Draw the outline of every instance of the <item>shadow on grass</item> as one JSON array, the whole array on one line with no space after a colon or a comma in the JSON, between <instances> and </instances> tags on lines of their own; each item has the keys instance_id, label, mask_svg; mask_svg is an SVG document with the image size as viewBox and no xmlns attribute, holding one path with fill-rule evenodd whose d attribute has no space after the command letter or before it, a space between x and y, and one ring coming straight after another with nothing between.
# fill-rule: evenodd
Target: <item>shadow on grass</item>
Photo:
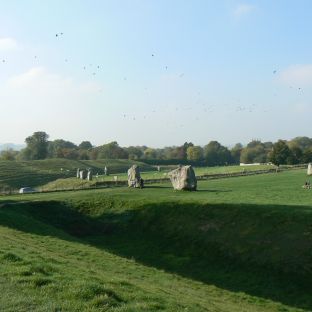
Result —
<instances>
[{"instance_id":1,"label":"shadow on grass","mask_svg":"<svg viewBox=\"0 0 312 312\"><path fill-rule=\"evenodd\" d=\"M144 185L144 189L173 189L173 187L172 186L154 185ZM232 192L232 190L228 190L214 189L197 189L196 192L208 192L219 193L228 192ZM187 192L195 192L193 191L184 191Z\"/></svg>"},{"instance_id":2,"label":"shadow on grass","mask_svg":"<svg viewBox=\"0 0 312 312\"><path fill-rule=\"evenodd\" d=\"M172 189L172 187L170 186L156 185L144 184L144 189Z\"/></svg>"},{"instance_id":3,"label":"shadow on grass","mask_svg":"<svg viewBox=\"0 0 312 312\"><path fill-rule=\"evenodd\" d=\"M243 292L253 296L272 300L298 308L312 310L311 284L312 278L312 241L310 233L312 229L312 207L294 206L273 206L220 204L208 205L179 203L173 202L143 205L135 209L126 209L120 213L105 212L105 207L99 216L93 217L82 207L73 207L63 202L48 201L6 205L0 209L0 225L7 226L23 231L43 235L53 235L60 238L94 245L98 248L109 251L119 256L134 259L140 263L219 287L234 292Z\"/></svg>"},{"instance_id":4,"label":"shadow on grass","mask_svg":"<svg viewBox=\"0 0 312 312\"><path fill-rule=\"evenodd\" d=\"M199 189L195 192L208 192L221 193L225 193L232 192L232 190L228 190L212 189Z\"/></svg>"}]
</instances>

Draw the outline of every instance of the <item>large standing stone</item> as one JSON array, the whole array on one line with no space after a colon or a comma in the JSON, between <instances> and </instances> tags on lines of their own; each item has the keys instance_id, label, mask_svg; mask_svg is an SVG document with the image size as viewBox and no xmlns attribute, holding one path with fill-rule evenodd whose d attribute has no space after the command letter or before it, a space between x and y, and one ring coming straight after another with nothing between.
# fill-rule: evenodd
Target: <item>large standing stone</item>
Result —
<instances>
[{"instance_id":1,"label":"large standing stone","mask_svg":"<svg viewBox=\"0 0 312 312\"><path fill-rule=\"evenodd\" d=\"M76 174L76 176L79 180L80 176L80 169L78 168Z\"/></svg>"},{"instance_id":2,"label":"large standing stone","mask_svg":"<svg viewBox=\"0 0 312 312\"><path fill-rule=\"evenodd\" d=\"M87 178L87 171L85 170L80 170L79 175L80 175L80 179L82 179L83 180Z\"/></svg>"},{"instance_id":3,"label":"large standing stone","mask_svg":"<svg viewBox=\"0 0 312 312\"><path fill-rule=\"evenodd\" d=\"M137 165L133 165L132 167L128 169L128 185L129 187L133 187L137 188L141 187L141 179L139 167Z\"/></svg>"},{"instance_id":4,"label":"large standing stone","mask_svg":"<svg viewBox=\"0 0 312 312\"><path fill-rule=\"evenodd\" d=\"M308 164L307 175L311 176L309 175L312 175L312 163L310 163Z\"/></svg>"},{"instance_id":5,"label":"large standing stone","mask_svg":"<svg viewBox=\"0 0 312 312\"><path fill-rule=\"evenodd\" d=\"M168 173L168 175L175 190L185 190L196 191L197 187L197 181L194 170L193 170L192 166L188 165L189 166L181 166L178 168Z\"/></svg>"}]
</instances>

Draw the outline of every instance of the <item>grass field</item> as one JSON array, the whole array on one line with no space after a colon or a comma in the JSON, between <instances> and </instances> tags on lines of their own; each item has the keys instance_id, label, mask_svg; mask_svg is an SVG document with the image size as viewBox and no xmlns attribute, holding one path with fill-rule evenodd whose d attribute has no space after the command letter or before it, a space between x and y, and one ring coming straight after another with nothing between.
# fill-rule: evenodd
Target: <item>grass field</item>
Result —
<instances>
[{"instance_id":1,"label":"grass field","mask_svg":"<svg viewBox=\"0 0 312 312\"><path fill-rule=\"evenodd\" d=\"M95 186L99 182L114 181L114 177L117 176L118 181L127 181L127 170L107 176L103 175L95 176L92 182L84 180L84 181L74 178L62 178L48 183L44 185L41 185L39 189L47 191L51 190L70 189L76 189L90 187ZM211 167L200 167L194 168L196 176L206 175L211 174L218 174L235 173L244 171L248 171L265 170L275 168L274 166L266 165L257 165L253 166L233 166ZM163 166L161 172L153 170L141 172L141 176L144 180L155 179L161 179L168 178L167 173L174 168L178 166Z\"/></svg>"},{"instance_id":2,"label":"grass field","mask_svg":"<svg viewBox=\"0 0 312 312\"><path fill-rule=\"evenodd\" d=\"M274 174L199 182L199 192L174 192L169 184L154 185L142 190L124 188L0 197L0 283L1 287L0 308L4 311L214 311L312 311L311 284L312 268L312 191L300 188L306 179L305 169Z\"/></svg>"},{"instance_id":3,"label":"grass field","mask_svg":"<svg viewBox=\"0 0 312 312\"><path fill-rule=\"evenodd\" d=\"M103 173L104 166L108 167L110 172L113 173L125 172L133 163L136 163L145 170L149 170L153 167L139 162L124 160L106 160L84 161L80 161L61 159L46 159L48 160L24 161L0 161L0 189L18 189L27 186L34 187L42 185L60 178L66 178L75 176L77 168L85 169L88 168L92 168L94 172L98 172Z\"/></svg>"}]
</instances>

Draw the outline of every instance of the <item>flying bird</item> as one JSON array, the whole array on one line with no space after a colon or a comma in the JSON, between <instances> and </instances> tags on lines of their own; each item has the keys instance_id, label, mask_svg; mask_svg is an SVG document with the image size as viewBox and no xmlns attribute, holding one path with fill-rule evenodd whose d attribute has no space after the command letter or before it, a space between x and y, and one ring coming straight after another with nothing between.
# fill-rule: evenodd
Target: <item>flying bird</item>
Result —
<instances>
[{"instance_id":1,"label":"flying bird","mask_svg":"<svg viewBox=\"0 0 312 312\"><path fill-rule=\"evenodd\" d=\"M275 70L274 69L273 74L276 74L277 72L277 70Z\"/></svg>"}]
</instances>

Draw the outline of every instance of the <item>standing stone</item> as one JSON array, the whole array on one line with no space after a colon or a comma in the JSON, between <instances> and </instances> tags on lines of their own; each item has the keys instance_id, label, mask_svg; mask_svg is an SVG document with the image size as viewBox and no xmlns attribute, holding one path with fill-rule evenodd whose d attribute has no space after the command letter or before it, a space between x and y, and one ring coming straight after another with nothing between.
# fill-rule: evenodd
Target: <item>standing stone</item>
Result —
<instances>
[{"instance_id":1,"label":"standing stone","mask_svg":"<svg viewBox=\"0 0 312 312\"><path fill-rule=\"evenodd\" d=\"M188 165L189 166L181 166L178 168L168 173L168 175L175 190L185 190L196 191L197 187L197 181L194 170L193 170L192 166Z\"/></svg>"},{"instance_id":2,"label":"standing stone","mask_svg":"<svg viewBox=\"0 0 312 312\"><path fill-rule=\"evenodd\" d=\"M105 165L104 172L104 173L107 177L108 175L108 169Z\"/></svg>"},{"instance_id":3,"label":"standing stone","mask_svg":"<svg viewBox=\"0 0 312 312\"><path fill-rule=\"evenodd\" d=\"M92 181L93 177L92 171L90 168L87 173L87 179L88 181Z\"/></svg>"},{"instance_id":4,"label":"standing stone","mask_svg":"<svg viewBox=\"0 0 312 312\"><path fill-rule=\"evenodd\" d=\"M87 171L85 170L80 170L80 179L84 180L85 179L87 178Z\"/></svg>"},{"instance_id":5,"label":"standing stone","mask_svg":"<svg viewBox=\"0 0 312 312\"><path fill-rule=\"evenodd\" d=\"M76 174L76 176L79 180L80 176L80 169L78 168Z\"/></svg>"},{"instance_id":6,"label":"standing stone","mask_svg":"<svg viewBox=\"0 0 312 312\"><path fill-rule=\"evenodd\" d=\"M137 165L133 165L128 171L128 187L140 188L141 186L141 179L139 167Z\"/></svg>"},{"instance_id":7,"label":"standing stone","mask_svg":"<svg viewBox=\"0 0 312 312\"><path fill-rule=\"evenodd\" d=\"M312 163L310 163L308 164L307 175L311 176L312 174Z\"/></svg>"}]
</instances>

